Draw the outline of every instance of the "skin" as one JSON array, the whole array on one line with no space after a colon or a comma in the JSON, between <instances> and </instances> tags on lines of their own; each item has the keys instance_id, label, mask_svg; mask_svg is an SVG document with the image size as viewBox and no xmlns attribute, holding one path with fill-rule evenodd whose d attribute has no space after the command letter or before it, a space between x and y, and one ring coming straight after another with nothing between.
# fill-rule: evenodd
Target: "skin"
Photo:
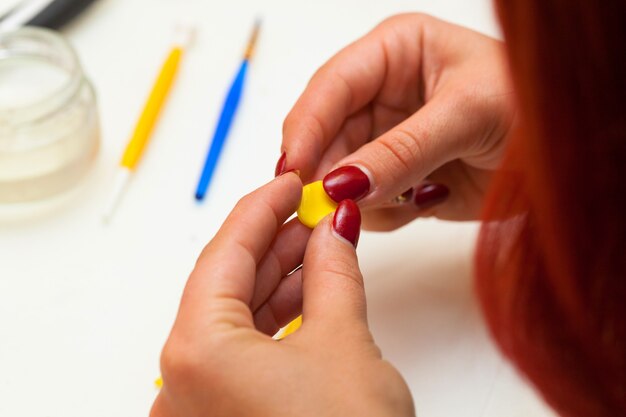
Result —
<instances>
[{"instance_id":1,"label":"skin","mask_svg":"<svg viewBox=\"0 0 626 417\"><path fill-rule=\"evenodd\" d=\"M161 364L164 385L153 406L150 417L283 416L413 416L415 412L410 393L402 377L381 355L368 329L363 281L353 245L333 232L331 217L321 222L312 232L295 220L282 225L296 209L301 195L302 182L296 173L288 173L240 200L214 239L204 249L186 285L178 315L162 353ZM372 192L359 203L365 210L364 223L370 229L390 231L422 215L459 220L475 218L492 170L499 165L513 113L501 42L421 14L392 17L335 56L317 72L285 121L283 145L289 169L298 168L305 183L322 177L334 167L356 163L371 175ZM409 204L389 206L389 200L426 180L447 185L451 198L438 206L421 212ZM302 312L303 328L279 343L270 336ZM303 268L289 275L301 263Z\"/></svg>"},{"instance_id":2,"label":"skin","mask_svg":"<svg viewBox=\"0 0 626 417\"><path fill-rule=\"evenodd\" d=\"M368 329L363 281L358 266L355 247L332 231L330 217L320 223L307 241L310 232L302 226L280 226L298 206L302 184L297 175L289 173L247 196L239 202L215 237L204 250L186 286L176 321L162 353L161 365L164 385L152 408L151 417L264 416L413 416L414 410L409 390L399 373L383 359ZM303 327L280 343L268 336L277 330L277 323L286 324L300 309L303 314ZM287 278L281 278L303 257L305 268ZM303 245L287 244L285 232L308 244L303 255ZM285 297L280 294L293 293L294 288L302 297ZM267 291L268 286L277 288L274 292Z\"/></svg>"},{"instance_id":3,"label":"skin","mask_svg":"<svg viewBox=\"0 0 626 417\"><path fill-rule=\"evenodd\" d=\"M374 230L392 230L420 216L434 216L449 220L477 219L485 191L493 170L499 165L513 115L513 96L506 68L503 43L478 33L422 14L392 16L365 36L342 50L317 71L284 122L282 150L287 152L287 167L300 169L304 182L321 178L333 169L344 165L356 165L364 168L370 175L372 187L369 195L358 203L364 210L364 227ZM425 180L446 185L451 191L447 202L421 212L410 205L389 208L390 200Z\"/></svg>"}]
</instances>

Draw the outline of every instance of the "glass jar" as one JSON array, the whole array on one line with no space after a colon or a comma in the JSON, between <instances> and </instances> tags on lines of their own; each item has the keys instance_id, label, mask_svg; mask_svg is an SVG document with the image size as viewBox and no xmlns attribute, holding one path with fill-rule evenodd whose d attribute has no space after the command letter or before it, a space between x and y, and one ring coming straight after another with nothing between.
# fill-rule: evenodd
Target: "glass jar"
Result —
<instances>
[{"instance_id":1,"label":"glass jar","mask_svg":"<svg viewBox=\"0 0 626 417\"><path fill-rule=\"evenodd\" d=\"M99 138L99 126L95 94L90 83L86 78L76 54L67 41L54 31L37 28L23 28L15 31L0 33L0 203L13 203L30 201L52 196L68 189L77 183L92 165L98 150Z\"/></svg>"}]
</instances>

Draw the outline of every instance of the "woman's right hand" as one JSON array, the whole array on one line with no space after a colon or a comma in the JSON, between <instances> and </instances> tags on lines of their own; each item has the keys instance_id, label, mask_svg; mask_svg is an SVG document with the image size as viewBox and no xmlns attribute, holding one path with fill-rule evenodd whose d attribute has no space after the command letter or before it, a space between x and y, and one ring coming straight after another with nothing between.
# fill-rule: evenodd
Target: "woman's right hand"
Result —
<instances>
[{"instance_id":1,"label":"woman's right hand","mask_svg":"<svg viewBox=\"0 0 626 417\"><path fill-rule=\"evenodd\" d=\"M369 330L363 278L359 269L355 247L358 241L360 220L359 210L352 201L344 201L333 215L322 220L313 231L294 220L283 224L297 208L301 195L302 184L295 174L286 174L243 198L202 253L186 285L177 317L162 354L161 363L164 384L152 408L151 417L348 416L407 417L416 415L408 386L396 369L384 359ZM302 313L302 328L278 342L270 336ZM290 274L299 264L303 267Z\"/></svg>"},{"instance_id":2,"label":"woman's right hand","mask_svg":"<svg viewBox=\"0 0 626 417\"><path fill-rule=\"evenodd\" d=\"M318 70L286 119L283 130L282 156L277 166L277 173L297 168L306 182L325 177L325 188L333 199L360 199L359 204L364 210L364 227L375 230L394 229L420 216L434 216L445 219L463 220L476 218L491 174L500 161L513 115L512 92L508 79L502 43L473 31L420 14L407 14L388 19L364 37L341 51Z\"/></svg>"}]
</instances>

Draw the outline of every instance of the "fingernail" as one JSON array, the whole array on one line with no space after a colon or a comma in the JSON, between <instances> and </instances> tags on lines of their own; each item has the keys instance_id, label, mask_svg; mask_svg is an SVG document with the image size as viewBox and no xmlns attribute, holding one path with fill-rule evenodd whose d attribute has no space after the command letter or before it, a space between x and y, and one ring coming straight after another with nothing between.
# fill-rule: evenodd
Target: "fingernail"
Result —
<instances>
[{"instance_id":1,"label":"fingernail","mask_svg":"<svg viewBox=\"0 0 626 417\"><path fill-rule=\"evenodd\" d=\"M357 201L367 195L370 189L370 181L367 175L360 169L354 166L345 166L337 169L326 175L323 181L323 185L326 192L335 202L340 202L344 200L349 199Z\"/></svg>"},{"instance_id":2,"label":"fingernail","mask_svg":"<svg viewBox=\"0 0 626 417\"><path fill-rule=\"evenodd\" d=\"M413 200L414 204L420 209L426 209L444 202L448 197L450 193L449 189L445 185L439 184L425 184L416 188Z\"/></svg>"},{"instance_id":3,"label":"fingernail","mask_svg":"<svg viewBox=\"0 0 626 417\"><path fill-rule=\"evenodd\" d=\"M332 225L334 231L340 236L347 240L356 248L357 246L360 234L361 216L360 211L356 203L352 200L347 199L342 201L338 206L335 212Z\"/></svg>"},{"instance_id":4,"label":"fingernail","mask_svg":"<svg viewBox=\"0 0 626 417\"><path fill-rule=\"evenodd\" d=\"M398 196L393 199L393 203L398 204L403 204L411 200L413 195L413 189L411 188L406 191L402 194Z\"/></svg>"},{"instance_id":5,"label":"fingernail","mask_svg":"<svg viewBox=\"0 0 626 417\"><path fill-rule=\"evenodd\" d=\"M282 153L276 165L275 170L275 177L277 177L283 174L286 170L286 152L282 152Z\"/></svg>"}]
</instances>

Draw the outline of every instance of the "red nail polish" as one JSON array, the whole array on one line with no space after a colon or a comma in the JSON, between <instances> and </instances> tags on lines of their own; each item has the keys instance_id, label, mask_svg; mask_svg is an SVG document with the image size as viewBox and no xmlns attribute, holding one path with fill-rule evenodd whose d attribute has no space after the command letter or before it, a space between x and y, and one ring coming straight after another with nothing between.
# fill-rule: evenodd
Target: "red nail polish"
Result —
<instances>
[{"instance_id":1,"label":"red nail polish","mask_svg":"<svg viewBox=\"0 0 626 417\"><path fill-rule=\"evenodd\" d=\"M283 152L276 165L275 170L275 177L277 177L283 174L286 170L286 152Z\"/></svg>"},{"instance_id":2,"label":"red nail polish","mask_svg":"<svg viewBox=\"0 0 626 417\"><path fill-rule=\"evenodd\" d=\"M439 184L425 184L416 188L415 195L413 200L415 205L420 209L427 209L443 202L447 199L450 193L449 189L445 185Z\"/></svg>"},{"instance_id":3,"label":"red nail polish","mask_svg":"<svg viewBox=\"0 0 626 417\"><path fill-rule=\"evenodd\" d=\"M350 242L356 247L357 246L360 234L361 216L360 211L356 203L352 200L347 199L342 201L338 206L335 212L332 226L335 232Z\"/></svg>"},{"instance_id":4,"label":"red nail polish","mask_svg":"<svg viewBox=\"0 0 626 417\"><path fill-rule=\"evenodd\" d=\"M346 199L358 200L367 195L370 189L370 182L368 176L360 169L354 166L345 166L337 169L326 175L323 181L323 185L326 192L335 202L340 202Z\"/></svg>"}]
</instances>

